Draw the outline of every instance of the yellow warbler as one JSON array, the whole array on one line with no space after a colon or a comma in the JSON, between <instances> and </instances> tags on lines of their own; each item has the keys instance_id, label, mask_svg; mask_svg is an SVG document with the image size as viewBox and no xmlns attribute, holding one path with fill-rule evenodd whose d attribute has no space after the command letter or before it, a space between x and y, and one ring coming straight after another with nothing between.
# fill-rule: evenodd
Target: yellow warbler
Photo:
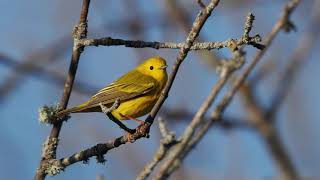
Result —
<instances>
[{"instance_id":1,"label":"yellow warbler","mask_svg":"<svg viewBox=\"0 0 320 180\"><path fill-rule=\"evenodd\" d=\"M61 117L70 113L89 112L102 112L100 105L101 102L104 106L108 107L112 106L116 99L120 99L120 103L119 107L111 112L114 117L120 120L133 119L138 117L143 116L150 112L152 108L160 96L161 92L165 85L167 80L167 74L166 69L167 65L165 60L159 56L155 56L146 60L141 64L101 90L87 101L75 107L58 112L57 116Z\"/></svg>"}]
</instances>

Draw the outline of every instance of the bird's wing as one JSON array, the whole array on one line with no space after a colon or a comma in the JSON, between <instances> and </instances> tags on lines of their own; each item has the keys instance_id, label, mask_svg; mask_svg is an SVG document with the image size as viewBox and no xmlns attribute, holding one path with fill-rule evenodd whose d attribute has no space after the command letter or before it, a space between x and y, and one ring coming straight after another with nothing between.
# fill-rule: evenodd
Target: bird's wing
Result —
<instances>
[{"instance_id":1,"label":"bird's wing","mask_svg":"<svg viewBox=\"0 0 320 180\"><path fill-rule=\"evenodd\" d=\"M102 89L96 94L93 96L91 98L86 104L88 108L96 106L99 106L99 103L106 104L114 103L118 97L120 99L120 103L129 99L135 98L135 97L150 93L151 91L155 90L157 85L156 81L152 78L138 73L139 72L129 72L129 73L123 76L113 83Z\"/></svg>"}]
</instances>

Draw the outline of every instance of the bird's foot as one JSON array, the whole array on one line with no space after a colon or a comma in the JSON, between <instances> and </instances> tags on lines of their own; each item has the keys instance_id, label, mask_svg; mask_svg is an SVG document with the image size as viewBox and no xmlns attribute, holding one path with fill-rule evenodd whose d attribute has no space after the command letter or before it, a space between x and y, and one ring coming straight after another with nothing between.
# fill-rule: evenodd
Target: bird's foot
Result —
<instances>
[{"instance_id":1,"label":"bird's foot","mask_svg":"<svg viewBox=\"0 0 320 180\"><path fill-rule=\"evenodd\" d=\"M106 114L109 118L111 120L115 123L122 129L131 134L135 133L136 131L135 129L131 129L129 128L119 120L115 117L113 116L111 112L119 107L120 103L120 100L121 99L117 98L113 105L109 108L108 108L101 103L99 103L99 105L101 109L102 112Z\"/></svg>"},{"instance_id":2,"label":"bird's foot","mask_svg":"<svg viewBox=\"0 0 320 180\"><path fill-rule=\"evenodd\" d=\"M133 142L137 139L143 137L149 138L150 137L149 132L150 128L150 124L143 121L135 130L135 133L127 133L127 137L128 141L132 143Z\"/></svg>"},{"instance_id":3,"label":"bird's foot","mask_svg":"<svg viewBox=\"0 0 320 180\"><path fill-rule=\"evenodd\" d=\"M118 97L110 108L108 108L100 102L99 105L101 109L102 112L106 114L110 113L114 110L118 108L120 104L120 100Z\"/></svg>"}]
</instances>

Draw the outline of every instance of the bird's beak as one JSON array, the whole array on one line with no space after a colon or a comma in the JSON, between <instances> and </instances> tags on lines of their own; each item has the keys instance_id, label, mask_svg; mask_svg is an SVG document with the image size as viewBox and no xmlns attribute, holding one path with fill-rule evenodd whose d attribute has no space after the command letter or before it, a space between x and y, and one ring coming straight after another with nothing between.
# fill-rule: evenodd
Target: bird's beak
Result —
<instances>
[{"instance_id":1,"label":"bird's beak","mask_svg":"<svg viewBox=\"0 0 320 180\"><path fill-rule=\"evenodd\" d=\"M162 65L164 66L159 67L159 69L163 70L167 68L169 66L165 65Z\"/></svg>"}]
</instances>

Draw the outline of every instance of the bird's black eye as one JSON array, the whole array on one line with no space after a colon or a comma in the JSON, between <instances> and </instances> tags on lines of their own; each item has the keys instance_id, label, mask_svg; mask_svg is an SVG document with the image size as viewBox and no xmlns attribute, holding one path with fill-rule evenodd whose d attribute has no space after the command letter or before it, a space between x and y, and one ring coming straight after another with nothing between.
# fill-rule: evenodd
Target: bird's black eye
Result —
<instances>
[{"instance_id":1,"label":"bird's black eye","mask_svg":"<svg viewBox=\"0 0 320 180\"><path fill-rule=\"evenodd\" d=\"M152 66L150 66L150 70L153 70L155 68Z\"/></svg>"}]
</instances>

